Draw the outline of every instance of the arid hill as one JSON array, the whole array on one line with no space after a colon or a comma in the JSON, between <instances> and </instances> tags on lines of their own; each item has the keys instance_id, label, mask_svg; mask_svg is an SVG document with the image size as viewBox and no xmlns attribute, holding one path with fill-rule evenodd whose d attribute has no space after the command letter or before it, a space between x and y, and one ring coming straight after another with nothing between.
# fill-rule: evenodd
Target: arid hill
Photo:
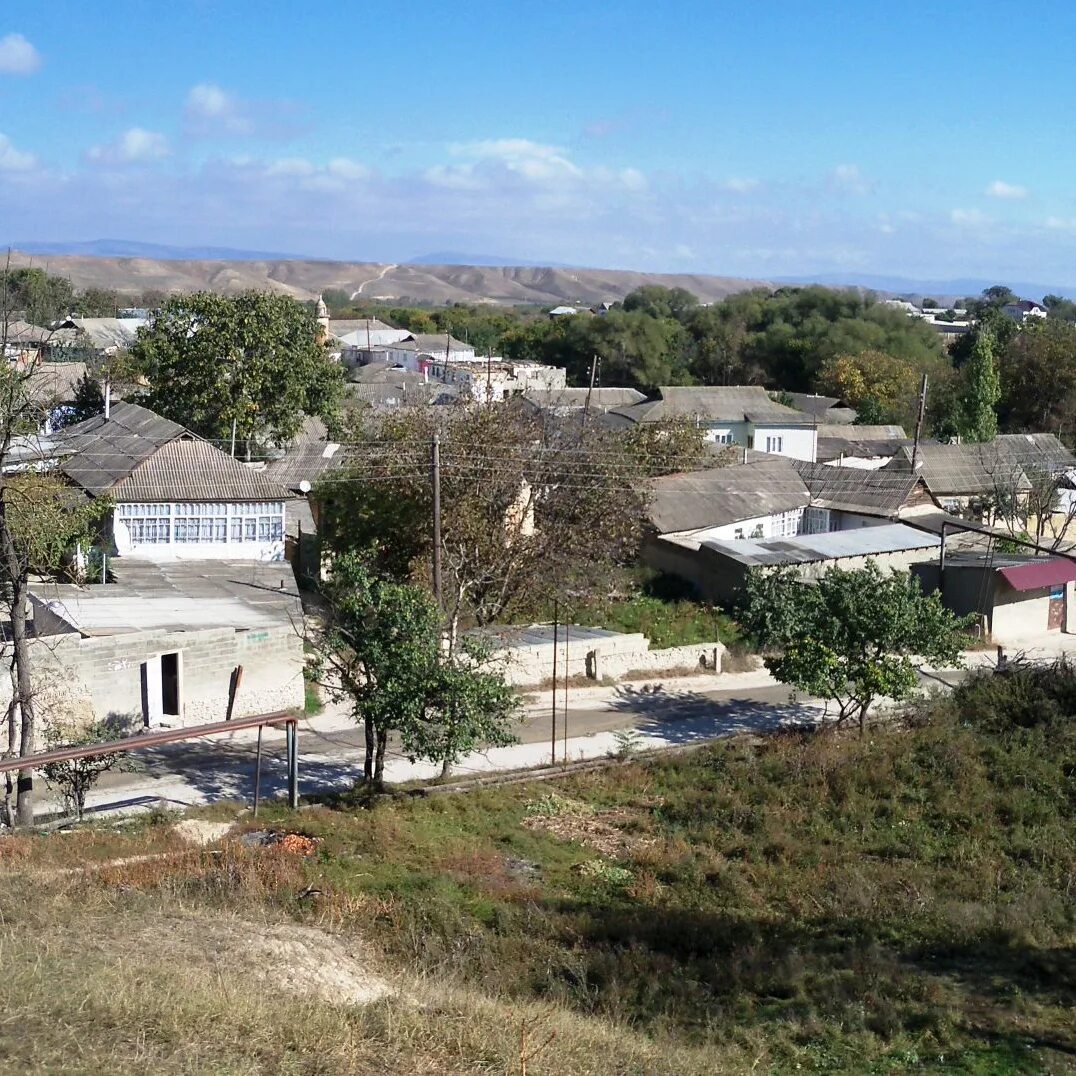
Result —
<instances>
[{"instance_id":1,"label":"arid hill","mask_svg":"<svg viewBox=\"0 0 1076 1076\"><path fill-rule=\"evenodd\" d=\"M480 302L500 304L592 304L620 299L635 288L647 284L686 288L706 303L755 286L769 286L766 282L739 278L685 274L661 274L619 270L517 267L448 266L302 260L173 260L75 255L31 256L14 251L12 261L15 266L34 264L71 279L77 288L100 287L134 294L150 288L173 292L209 290L225 293L269 287L301 298L311 298L328 289L342 289L352 295L401 302Z\"/></svg>"}]
</instances>

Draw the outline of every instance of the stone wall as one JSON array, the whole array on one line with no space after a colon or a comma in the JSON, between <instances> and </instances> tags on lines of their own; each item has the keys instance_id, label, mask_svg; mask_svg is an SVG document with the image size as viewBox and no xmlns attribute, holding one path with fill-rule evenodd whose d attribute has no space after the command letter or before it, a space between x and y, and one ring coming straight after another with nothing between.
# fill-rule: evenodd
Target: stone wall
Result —
<instances>
[{"instance_id":1,"label":"stone wall","mask_svg":"<svg viewBox=\"0 0 1076 1076\"><path fill-rule=\"evenodd\" d=\"M232 715L237 717L303 707L304 696L302 640L291 626L244 630L226 628L179 632L155 631L86 638L73 634L37 638L31 643L39 716L45 720L52 713L60 720L80 724L104 719L126 728L142 726L148 717L172 725L188 726L225 719L231 677L236 666L243 666L243 674ZM160 655L179 653L179 716L161 716L145 697L159 681ZM10 700L10 684L6 676L0 684L0 704Z\"/></svg>"},{"instance_id":2,"label":"stone wall","mask_svg":"<svg viewBox=\"0 0 1076 1076\"><path fill-rule=\"evenodd\" d=\"M599 649L592 652L588 666L588 675L594 680L616 679L632 674L644 673L699 672L720 673L726 648L721 642L688 645L656 650L649 649L632 653L609 653Z\"/></svg>"}]
</instances>

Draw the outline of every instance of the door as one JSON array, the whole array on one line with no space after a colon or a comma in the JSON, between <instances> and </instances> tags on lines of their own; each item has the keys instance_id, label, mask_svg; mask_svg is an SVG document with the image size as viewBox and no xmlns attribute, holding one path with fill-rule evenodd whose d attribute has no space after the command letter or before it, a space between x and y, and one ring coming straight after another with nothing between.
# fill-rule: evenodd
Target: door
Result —
<instances>
[{"instance_id":1,"label":"door","mask_svg":"<svg viewBox=\"0 0 1076 1076\"><path fill-rule=\"evenodd\" d=\"M1050 588L1047 630L1059 630L1063 627L1065 622L1066 590L1065 585Z\"/></svg>"},{"instance_id":2,"label":"door","mask_svg":"<svg viewBox=\"0 0 1076 1076\"><path fill-rule=\"evenodd\" d=\"M162 704L160 708L165 716L179 717L180 713L180 656L178 652L161 654L160 663L161 693Z\"/></svg>"}]
</instances>

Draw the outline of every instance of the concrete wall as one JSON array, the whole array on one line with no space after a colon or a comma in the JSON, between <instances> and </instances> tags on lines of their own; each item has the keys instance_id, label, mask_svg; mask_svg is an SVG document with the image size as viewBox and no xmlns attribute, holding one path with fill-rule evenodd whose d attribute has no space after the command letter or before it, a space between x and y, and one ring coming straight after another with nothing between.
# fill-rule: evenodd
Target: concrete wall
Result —
<instances>
[{"instance_id":1,"label":"concrete wall","mask_svg":"<svg viewBox=\"0 0 1076 1076\"><path fill-rule=\"evenodd\" d=\"M817 430L810 426L785 426L777 424L756 424L742 422L714 422L705 424L705 438L710 441L725 444L735 444L753 448L758 451L766 451L767 436L782 438L782 449L777 455L814 462L817 455Z\"/></svg>"},{"instance_id":2,"label":"concrete wall","mask_svg":"<svg viewBox=\"0 0 1076 1076\"><path fill-rule=\"evenodd\" d=\"M573 642L569 633L569 643L559 642L556 648L556 679L586 677L590 679L617 678L632 673L706 670L719 673L725 648L719 641L652 651L648 638L638 633L616 634L600 640L585 637ZM493 666L504 673L506 682L517 687L533 687L550 681L553 676L553 644L513 646L499 652L493 660Z\"/></svg>"},{"instance_id":3,"label":"concrete wall","mask_svg":"<svg viewBox=\"0 0 1076 1076\"><path fill-rule=\"evenodd\" d=\"M74 633L36 638L32 645L34 673L47 690L40 701L39 713L79 722L104 718L133 727L142 725L147 715L161 721L159 700L145 698L146 685L160 690L160 655L179 653L180 714L162 718L166 724L187 726L225 719L230 679L236 666L242 665L244 671L232 716L243 716L302 707L304 698L302 641L290 625L263 629L241 630L225 628L183 632L156 631L86 638ZM6 677L0 683L0 700L5 706L10 697L10 685Z\"/></svg>"}]
</instances>

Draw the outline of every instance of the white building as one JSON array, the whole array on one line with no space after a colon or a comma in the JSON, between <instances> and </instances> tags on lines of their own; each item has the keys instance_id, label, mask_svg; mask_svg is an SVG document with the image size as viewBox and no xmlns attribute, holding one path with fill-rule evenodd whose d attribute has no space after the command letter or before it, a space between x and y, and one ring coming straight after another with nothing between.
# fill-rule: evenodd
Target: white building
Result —
<instances>
[{"instance_id":1,"label":"white building","mask_svg":"<svg viewBox=\"0 0 1076 1076\"><path fill-rule=\"evenodd\" d=\"M1047 308L1040 303L1030 300L1021 299L1001 306L1002 313L1013 320L1022 323L1031 318L1046 318L1048 314Z\"/></svg>"},{"instance_id":2,"label":"white building","mask_svg":"<svg viewBox=\"0 0 1076 1076\"><path fill-rule=\"evenodd\" d=\"M718 444L737 445L763 452L813 462L817 455L817 423L813 416L774 401L762 386L740 386L708 387L661 387L659 399L617 409L610 413L634 423L653 423L667 418L691 422L705 430L706 439Z\"/></svg>"},{"instance_id":3,"label":"white building","mask_svg":"<svg viewBox=\"0 0 1076 1076\"><path fill-rule=\"evenodd\" d=\"M109 529L113 554L155 560L201 560L212 559L278 561L284 558L285 502L290 495L263 473L236 460L179 425L133 403L115 403L108 417L100 415L72 426L54 439L50 452L54 465L68 481L94 497L107 497L115 504L110 514Z\"/></svg>"}]
</instances>

